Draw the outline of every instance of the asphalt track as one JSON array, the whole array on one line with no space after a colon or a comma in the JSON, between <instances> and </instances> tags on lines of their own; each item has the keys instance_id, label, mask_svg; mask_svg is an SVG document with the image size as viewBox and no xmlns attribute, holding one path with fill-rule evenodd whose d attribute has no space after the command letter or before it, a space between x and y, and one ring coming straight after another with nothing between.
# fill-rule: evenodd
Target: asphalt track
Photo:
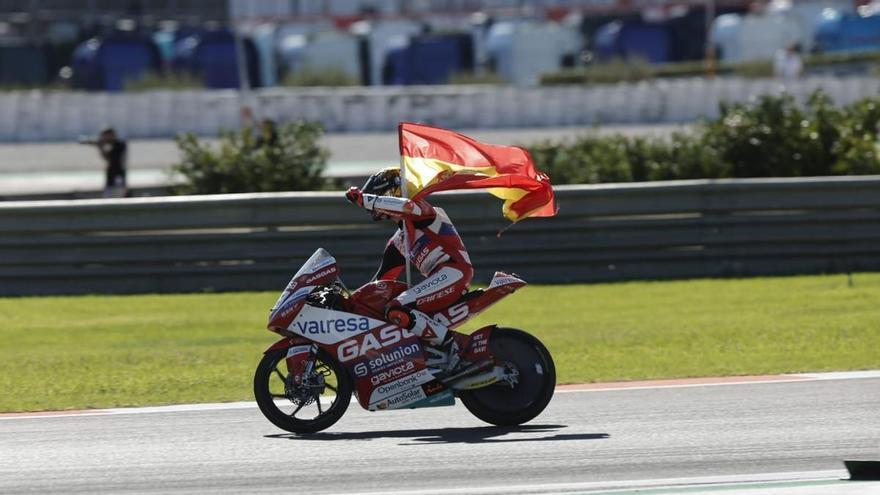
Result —
<instances>
[{"instance_id":1,"label":"asphalt track","mask_svg":"<svg viewBox=\"0 0 880 495\"><path fill-rule=\"evenodd\" d=\"M880 459L880 377L876 374L846 375L815 381L725 384L662 388L649 385L626 389L558 392L545 413L524 427L503 429L486 426L461 407L368 413L353 404L344 418L328 431L302 438L277 430L250 404L145 410L106 415L0 418L0 493L255 493L283 491L299 493L591 493L621 489L623 493L822 494L879 494L880 483L838 481L845 476L842 459Z\"/></svg>"}]
</instances>

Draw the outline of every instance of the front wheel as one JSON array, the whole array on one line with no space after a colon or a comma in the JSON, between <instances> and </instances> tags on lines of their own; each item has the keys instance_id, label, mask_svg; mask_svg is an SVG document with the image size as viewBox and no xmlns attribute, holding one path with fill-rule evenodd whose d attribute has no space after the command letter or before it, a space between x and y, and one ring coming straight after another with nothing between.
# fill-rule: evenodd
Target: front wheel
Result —
<instances>
[{"instance_id":1,"label":"front wheel","mask_svg":"<svg viewBox=\"0 0 880 495\"><path fill-rule=\"evenodd\" d=\"M322 350L318 351L312 372L298 384L292 383L284 361L288 351L284 349L265 354L257 367L254 378L254 392L256 401L261 411L267 419L280 428L295 433L312 433L326 429L340 419L348 407L352 392L351 380L342 366Z\"/></svg>"},{"instance_id":2,"label":"front wheel","mask_svg":"<svg viewBox=\"0 0 880 495\"><path fill-rule=\"evenodd\" d=\"M555 368L551 355L545 347L538 339L523 331L511 328L496 328L491 334L489 344L490 351L498 364L510 366L518 372L516 383L500 382L486 387L462 392L460 396L462 402L468 410L478 418L488 423L500 426L518 425L529 421L539 415L551 400L556 383Z\"/></svg>"}]
</instances>

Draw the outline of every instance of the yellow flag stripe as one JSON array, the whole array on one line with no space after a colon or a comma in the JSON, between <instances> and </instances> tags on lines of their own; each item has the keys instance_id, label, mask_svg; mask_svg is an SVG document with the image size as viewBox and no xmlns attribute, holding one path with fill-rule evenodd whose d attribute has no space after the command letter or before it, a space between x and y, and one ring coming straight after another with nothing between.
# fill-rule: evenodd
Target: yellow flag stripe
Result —
<instances>
[{"instance_id":1,"label":"yellow flag stripe","mask_svg":"<svg viewBox=\"0 0 880 495\"><path fill-rule=\"evenodd\" d=\"M478 174L490 177L498 175L495 167L468 167L453 163L431 158L402 156L402 164L405 168L404 172L407 184L407 194L410 198L426 187L435 183L440 175L445 171L454 173L462 171L473 174Z\"/></svg>"},{"instance_id":2,"label":"yellow flag stripe","mask_svg":"<svg viewBox=\"0 0 880 495\"><path fill-rule=\"evenodd\" d=\"M461 172L488 177L494 177L498 175L497 170L493 167L468 167L432 158L402 156L401 160L407 184L407 196L411 198L423 189L446 178L441 176L444 172L455 173ZM490 194L504 200L502 211L503 215L512 221L516 221L522 216L511 210L511 206L526 195L529 191L518 188L495 188L486 189Z\"/></svg>"}]
</instances>

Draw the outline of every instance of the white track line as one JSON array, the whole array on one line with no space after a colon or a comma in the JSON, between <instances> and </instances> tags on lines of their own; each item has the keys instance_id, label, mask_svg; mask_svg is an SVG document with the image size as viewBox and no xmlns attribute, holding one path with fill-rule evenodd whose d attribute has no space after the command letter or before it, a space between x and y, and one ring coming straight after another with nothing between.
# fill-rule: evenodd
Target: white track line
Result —
<instances>
[{"instance_id":1,"label":"white track line","mask_svg":"<svg viewBox=\"0 0 880 495\"><path fill-rule=\"evenodd\" d=\"M391 495L417 495L466 494L484 495L507 494L537 494L586 493L598 491L609 493L616 491L625 491L661 488L671 488L722 487L726 489L737 487L746 488L751 484L782 483L799 481L806 482L824 482L848 478L847 470L831 470L826 471L769 473L700 477L636 480L519 485L455 488L432 488L411 490L385 491L380 493ZM380 492L367 492L346 492L350 495L375 495Z\"/></svg>"},{"instance_id":2,"label":"white track line","mask_svg":"<svg viewBox=\"0 0 880 495\"><path fill-rule=\"evenodd\" d=\"M799 376L811 379L812 380L830 380L876 378L880 377L880 370L864 370L862 371L830 372L820 373L815 373L795 374L790 376Z\"/></svg>"},{"instance_id":3,"label":"white track line","mask_svg":"<svg viewBox=\"0 0 880 495\"><path fill-rule=\"evenodd\" d=\"M700 382L688 382L692 379L670 380L656 380L657 384L652 384L648 381L643 385L634 385L623 382L603 384L586 384L584 388L557 389L555 393L574 393L656 389L740 385L747 385L837 380L865 379L880 378L880 370L866 370L862 371L816 373L786 374L763 377L759 379L752 377L718 377L718 381Z\"/></svg>"},{"instance_id":4,"label":"white track line","mask_svg":"<svg viewBox=\"0 0 880 495\"><path fill-rule=\"evenodd\" d=\"M194 404L185 404L161 406L118 408L67 411L54 411L27 413L0 413L0 420L13 419L44 418L101 416L135 414L170 413L225 410L246 409L257 409L257 404L253 401L245 402L214 403ZM321 403L329 406L334 396L323 396Z\"/></svg>"},{"instance_id":5,"label":"white track line","mask_svg":"<svg viewBox=\"0 0 880 495\"><path fill-rule=\"evenodd\" d=\"M654 389L738 385L803 382L816 381L862 379L880 378L880 370L866 370L864 371L820 373L791 374L774 376L759 380L743 376L741 381L737 381L737 377L720 377L717 382L686 383L686 379L680 380L685 383L673 383L677 380L665 380L653 386L647 381L645 385L629 386L622 382L604 387L577 389L557 389L555 393L584 393ZM243 409L257 408L256 403L252 401L242 402L191 404L129 408L117 408L71 411L54 411L27 413L0 413L0 420L101 416L128 414L142 414L188 412ZM333 398L326 396L321 403L326 403Z\"/></svg>"}]
</instances>

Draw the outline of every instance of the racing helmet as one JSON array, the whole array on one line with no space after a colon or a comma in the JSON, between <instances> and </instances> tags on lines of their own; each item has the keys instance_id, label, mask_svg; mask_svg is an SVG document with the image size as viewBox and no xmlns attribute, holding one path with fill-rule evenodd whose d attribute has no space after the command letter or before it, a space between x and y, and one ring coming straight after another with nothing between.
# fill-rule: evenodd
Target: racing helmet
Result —
<instances>
[{"instance_id":1,"label":"racing helmet","mask_svg":"<svg viewBox=\"0 0 880 495\"><path fill-rule=\"evenodd\" d=\"M378 195L400 196L401 192L400 187L401 182L398 168L390 167L378 172L369 177L362 189L362 193ZM371 210L371 216L374 221L392 219L388 215Z\"/></svg>"},{"instance_id":2,"label":"racing helmet","mask_svg":"<svg viewBox=\"0 0 880 495\"><path fill-rule=\"evenodd\" d=\"M369 177L364 185L361 189L363 193L382 196L383 195L394 196L398 197L402 194L400 189L401 183L399 169L394 167L389 167L378 172Z\"/></svg>"}]
</instances>

